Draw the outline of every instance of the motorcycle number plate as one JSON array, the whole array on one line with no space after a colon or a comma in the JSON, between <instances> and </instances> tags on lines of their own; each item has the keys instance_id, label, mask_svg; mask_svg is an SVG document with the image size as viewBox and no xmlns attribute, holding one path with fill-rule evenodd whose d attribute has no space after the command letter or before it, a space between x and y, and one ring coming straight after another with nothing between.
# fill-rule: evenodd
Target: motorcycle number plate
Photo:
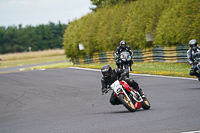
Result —
<instances>
[{"instance_id":1,"label":"motorcycle number plate","mask_svg":"<svg viewBox=\"0 0 200 133\"><path fill-rule=\"evenodd\" d=\"M117 95L121 90L121 86L119 81L118 80L114 82L111 86L111 87Z\"/></svg>"}]
</instances>

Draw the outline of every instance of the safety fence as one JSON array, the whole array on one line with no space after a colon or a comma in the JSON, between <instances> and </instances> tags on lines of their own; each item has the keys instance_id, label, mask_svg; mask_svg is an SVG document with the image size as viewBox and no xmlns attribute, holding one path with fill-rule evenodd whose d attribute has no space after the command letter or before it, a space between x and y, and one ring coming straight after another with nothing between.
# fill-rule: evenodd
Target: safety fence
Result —
<instances>
[{"instance_id":1,"label":"safety fence","mask_svg":"<svg viewBox=\"0 0 200 133\"><path fill-rule=\"evenodd\" d=\"M162 62L173 63L178 62L183 63L187 62L187 51L189 48L189 47L181 45L180 46L174 47L154 47L146 49L141 49L133 50L133 62ZM96 52L90 57L86 55L80 55L73 59L73 63L76 64L80 64L99 63L115 63L114 55L114 51L105 51L103 52Z\"/></svg>"}]
</instances>

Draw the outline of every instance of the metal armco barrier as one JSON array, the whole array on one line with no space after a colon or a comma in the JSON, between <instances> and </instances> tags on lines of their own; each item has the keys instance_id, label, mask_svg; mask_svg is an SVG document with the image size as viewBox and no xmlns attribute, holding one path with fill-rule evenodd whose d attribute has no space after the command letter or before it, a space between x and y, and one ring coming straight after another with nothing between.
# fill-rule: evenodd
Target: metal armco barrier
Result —
<instances>
[{"instance_id":1,"label":"metal armco barrier","mask_svg":"<svg viewBox=\"0 0 200 133\"><path fill-rule=\"evenodd\" d=\"M133 50L133 62L162 62L173 63L178 62L183 63L187 62L187 51L189 48L189 46L180 45L176 47L154 47L146 49L139 49ZM99 63L115 63L114 55L114 51L110 51L106 52L105 51L103 52L95 52L92 57L90 57L86 55L77 56L73 61L74 64L80 64Z\"/></svg>"}]
</instances>

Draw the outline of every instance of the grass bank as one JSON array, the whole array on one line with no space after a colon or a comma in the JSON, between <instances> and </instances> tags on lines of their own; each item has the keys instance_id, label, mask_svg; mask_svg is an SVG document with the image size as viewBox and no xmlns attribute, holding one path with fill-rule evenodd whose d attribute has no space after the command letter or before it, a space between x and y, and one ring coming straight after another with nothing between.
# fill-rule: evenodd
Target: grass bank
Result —
<instances>
[{"instance_id":1,"label":"grass bank","mask_svg":"<svg viewBox=\"0 0 200 133\"><path fill-rule=\"evenodd\" d=\"M196 78L191 76L189 74L190 69L190 65L186 63L134 63L132 66L133 71L130 73L143 74L157 75L172 76L177 77L181 77ZM106 64L99 63L97 64L88 64L74 65L71 63L58 63L56 64L48 65L36 67L28 68L31 69L51 69L58 68L73 67L71 66L76 67L91 68L94 69L101 69L102 66ZM114 64L110 64L112 68L115 68L117 66Z\"/></svg>"},{"instance_id":2,"label":"grass bank","mask_svg":"<svg viewBox=\"0 0 200 133\"><path fill-rule=\"evenodd\" d=\"M50 62L63 61L67 60L66 59L63 49L55 49L53 50L48 50L33 52L14 53L10 54L0 54L1 62L0 68L11 67L17 66L21 66L35 64Z\"/></svg>"}]
</instances>

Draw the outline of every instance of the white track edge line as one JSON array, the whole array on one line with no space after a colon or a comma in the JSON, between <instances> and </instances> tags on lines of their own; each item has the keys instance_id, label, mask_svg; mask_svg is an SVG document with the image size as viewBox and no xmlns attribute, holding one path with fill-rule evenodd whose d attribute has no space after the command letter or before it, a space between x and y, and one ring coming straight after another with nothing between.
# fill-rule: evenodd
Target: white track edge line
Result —
<instances>
[{"instance_id":1,"label":"white track edge line","mask_svg":"<svg viewBox=\"0 0 200 133\"><path fill-rule=\"evenodd\" d=\"M181 132L184 133L200 133L200 131L190 131L188 132Z\"/></svg>"},{"instance_id":2,"label":"white track edge line","mask_svg":"<svg viewBox=\"0 0 200 133\"><path fill-rule=\"evenodd\" d=\"M155 75L144 74L140 74L130 73L130 75L134 75L143 76L155 77L166 78L181 79L192 80L196 80L198 79L192 78L178 77L167 76ZM95 69L86 68L76 67L67 67L70 68L84 70L95 71L99 71L101 70Z\"/></svg>"}]
</instances>

